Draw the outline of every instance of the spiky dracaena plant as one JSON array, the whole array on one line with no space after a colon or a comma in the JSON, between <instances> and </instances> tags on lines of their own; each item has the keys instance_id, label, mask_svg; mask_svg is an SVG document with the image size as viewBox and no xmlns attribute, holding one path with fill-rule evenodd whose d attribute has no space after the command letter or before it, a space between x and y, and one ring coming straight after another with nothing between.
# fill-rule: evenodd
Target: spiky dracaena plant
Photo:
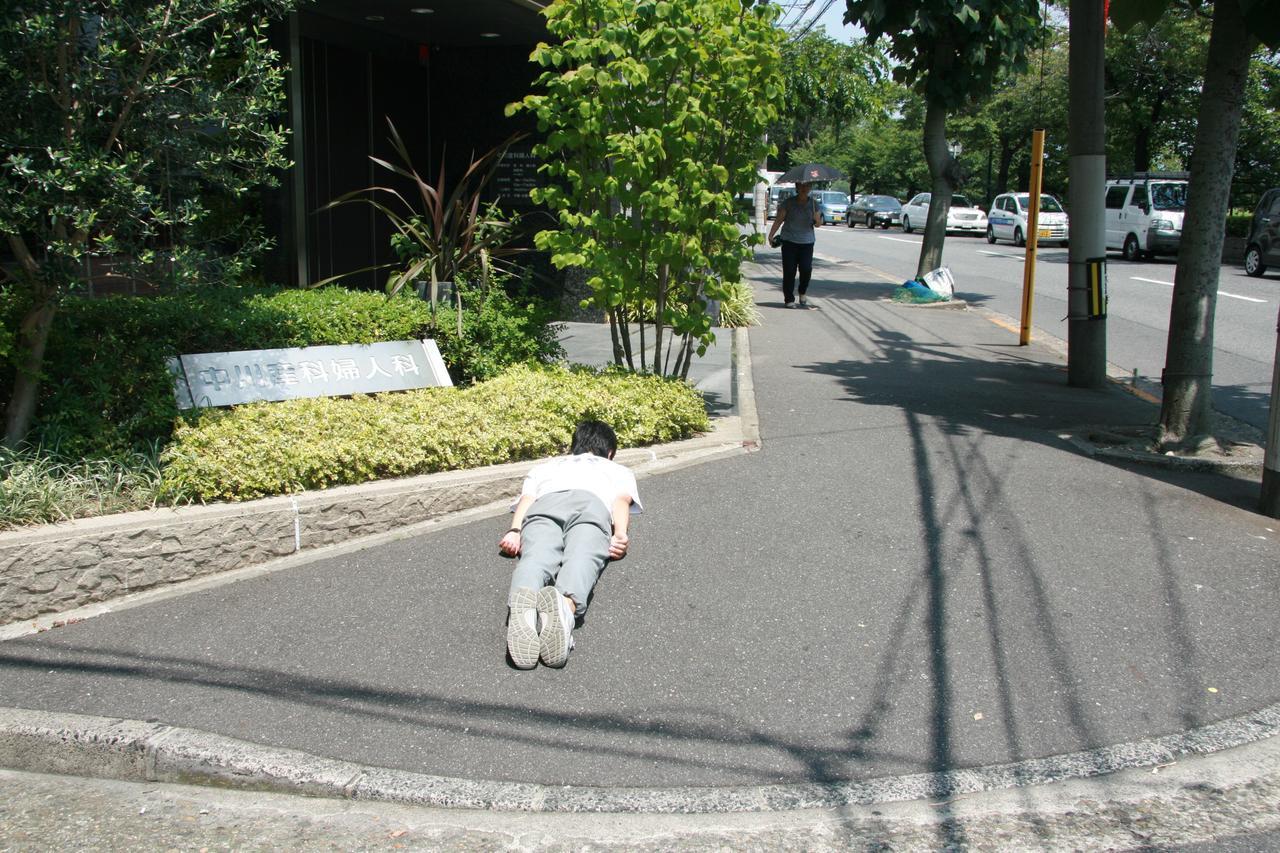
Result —
<instances>
[{"instance_id":1,"label":"spiky dracaena plant","mask_svg":"<svg viewBox=\"0 0 1280 853\"><path fill-rule=\"evenodd\" d=\"M517 134L472 161L463 175L448 192L443 156L434 186L423 178L413 165L408 149L389 118L390 142L400 161L395 163L370 155L371 162L409 181L417 193L413 203L397 188L375 185L347 193L322 206L321 211L348 204L368 204L381 213L394 230L392 245L400 261L363 268L316 282L317 287L357 273L394 267L385 287L389 296L395 296L407 285L422 280L429 281L429 298L434 312L441 282L453 282L457 312L458 334L462 334L462 282L473 276L483 291L488 289L491 272L515 272L511 259L525 250L511 245L517 219L505 217L496 204L482 205L481 198L509 147L522 137Z\"/></svg>"}]
</instances>

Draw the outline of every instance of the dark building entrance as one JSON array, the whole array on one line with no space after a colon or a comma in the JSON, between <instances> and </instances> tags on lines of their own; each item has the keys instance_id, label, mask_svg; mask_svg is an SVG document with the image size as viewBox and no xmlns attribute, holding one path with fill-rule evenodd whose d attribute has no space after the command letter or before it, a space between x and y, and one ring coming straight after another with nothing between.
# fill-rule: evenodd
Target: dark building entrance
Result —
<instances>
[{"instance_id":1,"label":"dark building entrance","mask_svg":"<svg viewBox=\"0 0 1280 853\"><path fill-rule=\"evenodd\" d=\"M415 169L429 182L436 182L442 162L448 185L462 175L472 160L519 130L531 129L531 121L504 117L504 107L528 93L537 70L527 58L537 42L546 38L539 5L518 0L382 0L375 2L318 1L291 16L288 29L293 166L285 186L280 263L276 273L283 281L303 285L391 261L390 230L380 214L368 205L349 205L323 212L318 209L341 195L373 185L394 186L412 200L417 196L411 185L370 161L370 155L398 163L389 140L388 117L408 147ZM382 288L384 271L358 274L346 281L351 286Z\"/></svg>"}]
</instances>

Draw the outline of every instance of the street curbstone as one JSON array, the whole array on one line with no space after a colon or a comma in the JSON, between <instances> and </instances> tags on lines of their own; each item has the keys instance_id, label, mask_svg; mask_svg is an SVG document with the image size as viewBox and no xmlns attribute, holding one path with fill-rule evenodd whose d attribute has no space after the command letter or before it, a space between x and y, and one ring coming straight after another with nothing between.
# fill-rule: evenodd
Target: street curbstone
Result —
<instances>
[{"instance_id":1,"label":"street curbstone","mask_svg":"<svg viewBox=\"0 0 1280 853\"><path fill-rule=\"evenodd\" d=\"M362 800L459 810L554 813L665 814L710 814L781 813L936 800L994 791L1036 788L1072 780L1086 780L1135 769L1167 767L1188 756L1209 756L1242 746L1266 742L1271 755L1280 745L1280 704L1185 732L1080 752L1005 764L850 782L726 787L618 788L559 786L443 777L324 758L293 750L266 746L193 729L80 715L0 708L0 766L23 771L113 779L200 785L349 800Z\"/></svg>"}]
</instances>

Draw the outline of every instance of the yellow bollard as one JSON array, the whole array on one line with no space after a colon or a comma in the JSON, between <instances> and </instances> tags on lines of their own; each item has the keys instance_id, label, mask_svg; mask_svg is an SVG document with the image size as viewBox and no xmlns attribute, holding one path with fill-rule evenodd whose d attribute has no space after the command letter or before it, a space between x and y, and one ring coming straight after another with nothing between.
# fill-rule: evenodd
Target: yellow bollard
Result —
<instances>
[{"instance_id":1,"label":"yellow bollard","mask_svg":"<svg viewBox=\"0 0 1280 853\"><path fill-rule=\"evenodd\" d=\"M1043 159L1045 130L1041 129L1033 130L1030 178L1030 204L1027 227L1024 267L1024 283L1019 344L1023 346L1028 345L1031 337L1032 305L1034 291L1036 251L1038 242L1038 221L1042 183Z\"/></svg>"}]
</instances>

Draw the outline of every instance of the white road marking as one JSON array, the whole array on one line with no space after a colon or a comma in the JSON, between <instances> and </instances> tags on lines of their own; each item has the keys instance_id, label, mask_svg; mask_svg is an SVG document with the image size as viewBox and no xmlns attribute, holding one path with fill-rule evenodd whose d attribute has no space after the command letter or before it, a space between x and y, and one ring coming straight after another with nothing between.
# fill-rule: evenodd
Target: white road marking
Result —
<instances>
[{"instance_id":1,"label":"white road marking","mask_svg":"<svg viewBox=\"0 0 1280 853\"><path fill-rule=\"evenodd\" d=\"M1001 257L1025 261L1025 256L987 250L977 250L977 253L997 257Z\"/></svg>"},{"instance_id":2,"label":"white road marking","mask_svg":"<svg viewBox=\"0 0 1280 853\"><path fill-rule=\"evenodd\" d=\"M1218 291L1220 296L1225 296L1255 303L1266 304L1266 300L1236 294L1225 291ZM1132 280L1163 285L1171 288L1175 286L1174 283L1142 277L1130 276Z\"/></svg>"},{"instance_id":3,"label":"white road marking","mask_svg":"<svg viewBox=\"0 0 1280 853\"><path fill-rule=\"evenodd\" d=\"M918 245L919 241L901 238L892 237L880 235L876 235L881 239L893 241L906 243L914 245Z\"/></svg>"},{"instance_id":4,"label":"white road marking","mask_svg":"<svg viewBox=\"0 0 1280 853\"><path fill-rule=\"evenodd\" d=\"M1266 304L1266 300L1234 294L1226 291L1218 291L1219 295L1226 296L1250 302Z\"/></svg>"}]
</instances>

